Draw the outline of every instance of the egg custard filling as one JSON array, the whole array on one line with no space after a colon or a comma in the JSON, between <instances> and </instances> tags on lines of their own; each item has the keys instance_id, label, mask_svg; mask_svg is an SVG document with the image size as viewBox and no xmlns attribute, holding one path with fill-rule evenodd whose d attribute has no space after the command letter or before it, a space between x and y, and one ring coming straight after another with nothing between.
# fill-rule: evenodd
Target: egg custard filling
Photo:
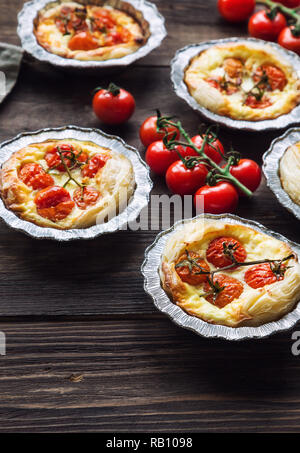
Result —
<instances>
[{"instance_id":1,"label":"egg custard filling","mask_svg":"<svg viewBox=\"0 0 300 453\"><path fill-rule=\"evenodd\" d=\"M297 142L286 150L283 156L280 161L279 171L281 182L283 188L288 194L294 203L300 205L300 142Z\"/></svg>"},{"instance_id":2,"label":"egg custard filling","mask_svg":"<svg viewBox=\"0 0 300 453\"><path fill-rule=\"evenodd\" d=\"M7 208L11 210L21 218L40 226L61 229L85 228L97 223L101 223L115 216L123 205L132 196L135 187L134 172L131 163L128 158L110 149L99 146L94 143L70 139L62 140L48 140L44 142L31 144L14 153L3 165L0 172L0 194Z\"/></svg>"},{"instance_id":3,"label":"egg custard filling","mask_svg":"<svg viewBox=\"0 0 300 453\"><path fill-rule=\"evenodd\" d=\"M267 45L233 43L214 46L194 57L186 69L184 80L190 93L199 104L212 112L238 120L257 121L276 118L291 111L300 101L300 81L293 67L279 54Z\"/></svg>"},{"instance_id":4,"label":"egg custard filling","mask_svg":"<svg viewBox=\"0 0 300 453\"><path fill-rule=\"evenodd\" d=\"M296 255L287 244L270 236L245 226L236 224L227 224L220 220L197 220L197 219L172 234L166 244L161 260L160 273L163 288L176 304L189 314L210 323L233 327L244 326L258 326L278 319L293 309L300 296L300 266Z\"/></svg>"},{"instance_id":5,"label":"egg custard filling","mask_svg":"<svg viewBox=\"0 0 300 453\"><path fill-rule=\"evenodd\" d=\"M35 23L34 32L38 43L48 51L63 57L81 60L104 60L120 58L134 52L145 43L145 36L139 23L130 15L125 12L107 5L100 6L89 4L85 5L75 2L55 2L49 6L40 11Z\"/></svg>"}]
</instances>

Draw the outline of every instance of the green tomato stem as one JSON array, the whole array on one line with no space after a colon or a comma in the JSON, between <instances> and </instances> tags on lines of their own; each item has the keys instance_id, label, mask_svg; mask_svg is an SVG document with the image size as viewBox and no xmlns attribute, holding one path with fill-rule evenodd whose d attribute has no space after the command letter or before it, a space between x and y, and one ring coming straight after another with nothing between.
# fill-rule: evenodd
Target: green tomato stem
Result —
<instances>
[{"instance_id":1,"label":"green tomato stem","mask_svg":"<svg viewBox=\"0 0 300 453\"><path fill-rule=\"evenodd\" d=\"M182 136L187 140L188 146L197 152L209 165L211 167L217 170L218 174L222 177L222 179L230 182L241 190L246 196L251 197L253 194L248 188L238 181L235 177L231 175L230 171L230 167L233 162L233 156L229 157L227 164L224 168L221 167L217 164L203 152L208 139L209 134L205 134L202 143L201 148L197 148L190 138L188 134L184 129L180 121L176 123L171 121L167 121L168 124L177 128ZM181 145L186 146L186 143L185 143L175 141L171 143L176 146ZM178 151L176 150L177 154L179 155L181 160L184 162L184 160Z\"/></svg>"},{"instance_id":2,"label":"green tomato stem","mask_svg":"<svg viewBox=\"0 0 300 453\"><path fill-rule=\"evenodd\" d=\"M295 25L300 25L300 16L297 12L296 9L289 8L279 3L275 2L271 0L256 0L256 3L261 4L263 4L271 9L276 8L287 16L291 18L295 21Z\"/></svg>"}]
</instances>

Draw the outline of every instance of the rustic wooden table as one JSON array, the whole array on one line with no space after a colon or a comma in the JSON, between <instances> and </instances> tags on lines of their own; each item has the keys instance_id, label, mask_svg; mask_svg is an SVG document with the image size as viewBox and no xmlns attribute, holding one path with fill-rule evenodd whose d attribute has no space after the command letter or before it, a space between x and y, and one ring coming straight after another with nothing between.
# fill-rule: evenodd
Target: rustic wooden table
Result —
<instances>
[{"instance_id":1,"label":"rustic wooden table","mask_svg":"<svg viewBox=\"0 0 300 453\"><path fill-rule=\"evenodd\" d=\"M203 339L192 333L179 328L155 309L151 300L144 292L140 269L145 249L153 240L157 231L121 232L91 241L62 244L48 241L38 241L11 230L0 222L0 330L5 331L7 342L7 356L0 356L0 431L38 432L97 431L233 432L300 431L300 359L291 354L291 332L274 336L267 340L236 343ZM166 19L168 35L161 47L138 63L114 76L114 81L133 92L137 101L137 110L127 126L107 132L115 132L144 153L139 143L138 128L144 118L158 106L168 113L177 113L192 134L201 120L185 103L177 98L171 88L169 63L176 50L187 44L215 38L246 35L245 27L229 25L220 19L213 0L156 0L157 5ZM16 88L0 108L0 140L6 140L23 131L30 131L45 127L72 124L89 127L100 127L90 108L92 87L106 84L108 79L67 75L56 72L46 73L24 62ZM293 216L283 209L263 182L253 200L241 203L237 214L256 220L293 240L298 241L299 223ZM259 161L276 133L251 134L223 130L222 139ZM17 15L23 4L22 0L0 1L0 41L19 44L16 33ZM161 181L154 179L154 193L163 193L167 190ZM74 380L72 375L81 377Z\"/></svg>"}]
</instances>

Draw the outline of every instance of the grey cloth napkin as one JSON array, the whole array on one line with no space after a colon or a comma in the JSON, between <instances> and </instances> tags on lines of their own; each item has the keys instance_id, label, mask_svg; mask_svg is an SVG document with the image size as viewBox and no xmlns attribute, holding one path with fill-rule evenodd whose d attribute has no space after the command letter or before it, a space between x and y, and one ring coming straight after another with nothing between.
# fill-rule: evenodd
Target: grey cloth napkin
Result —
<instances>
[{"instance_id":1,"label":"grey cloth napkin","mask_svg":"<svg viewBox=\"0 0 300 453\"><path fill-rule=\"evenodd\" d=\"M0 104L10 92L14 86L16 82L19 72L21 62L23 54L23 49L20 47L0 42Z\"/></svg>"}]
</instances>

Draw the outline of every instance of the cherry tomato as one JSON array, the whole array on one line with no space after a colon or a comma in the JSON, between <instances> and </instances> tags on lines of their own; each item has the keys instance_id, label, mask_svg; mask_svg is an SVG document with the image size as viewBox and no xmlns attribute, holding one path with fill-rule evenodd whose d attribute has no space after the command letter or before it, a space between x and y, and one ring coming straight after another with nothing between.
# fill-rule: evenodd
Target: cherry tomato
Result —
<instances>
[{"instance_id":1,"label":"cherry tomato","mask_svg":"<svg viewBox=\"0 0 300 453\"><path fill-rule=\"evenodd\" d=\"M206 275L196 274L202 270L208 272L211 270L205 260L202 259L198 253L191 251L189 252L189 257L197 263L197 266L193 264L191 271L188 265L179 266L182 262L187 260L188 258L186 253L182 254L178 259L175 264L176 271L182 281L187 283L191 285L198 285L206 281Z\"/></svg>"},{"instance_id":2,"label":"cherry tomato","mask_svg":"<svg viewBox=\"0 0 300 453\"><path fill-rule=\"evenodd\" d=\"M298 6L300 6L300 0L277 0L277 2L283 4L283 5L288 7L290 8L294 8Z\"/></svg>"},{"instance_id":3,"label":"cherry tomato","mask_svg":"<svg viewBox=\"0 0 300 453\"><path fill-rule=\"evenodd\" d=\"M275 281L283 280L284 276L277 277L273 272L271 268L269 263L264 263L256 265L251 267L246 271L245 276L245 282L251 287L255 289L260 288L265 286L277 282Z\"/></svg>"},{"instance_id":4,"label":"cherry tomato","mask_svg":"<svg viewBox=\"0 0 300 453\"><path fill-rule=\"evenodd\" d=\"M112 46L118 44L125 43L129 41L131 36L130 32L125 28L123 28L118 31L116 29L105 35L105 45L108 46Z\"/></svg>"},{"instance_id":5,"label":"cherry tomato","mask_svg":"<svg viewBox=\"0 0 300 453\"><path fill-rule=\"evenodd\" d=\"M268 107L272 105L272 104L268 97L267 96L263 96L262 99L258 99L253 95L249 94L247 98L246 97L245 105L246 105L254 109L258 108L259 109L263 109Z\"/></svg>"},{"instance_id":6,"label":"cherry tomato","mask_svg":"<svg viewBox=\"0 0 300 453\"><path fill-rule=\"evenodd\" d=\"M99 191L92 187L84 187L84 189L79 188L74 191L73 195L73 199L78 207L82 210L86 209L87 206L94 205L97 201L98 200L100 195Z\"/></svg>"},{"instance_id":7,"label":"cherry tomato","mask_svg":"<svg viewBox=\"0 0 300 453\"><path fill-rule=\"evenodd\" d=\"M101 30L106 29L112 29L116 25L116 21L115 20L107 9L103 8L96 8L98 9L94 9L92 14L94 19L93 23L93 27L98 28Z\"/></svg>"},{"instance_id":8,"label":"cherry tomato","mask_svg":"<svg viewBox=\"0 0 300 453\"><path fill-rule=\"evenodd\" d=\"M229 213L234 212L237 206L238 202L238 193L234 186L228 182L220 181L214 186L206 185L202 187L195 193L194 202L196 209L200 211L202 208L202 201L203 203L203 208L204 212L219 214L228 212Z\"/></svg>"},{"instance_id":9,"label":"cherry tomato","mask_svg":"<svg viewBox=\"0 0 300 453\"><path fill-rule=\"evenodd\" d=\"M281 69L274 65L270 64L263 64L257 68L254 74L253 79L256 83L260 81L264 73L267 75L268 79L268 83L270 86L271 90L275 90L277 89L281 91L283 90L287 83L287 79L284 73Z\"/></svg>"},{"instance_id":10,"label":"cherry tomato","mask_svg":"<svg viewBox=\"0 0 300 453\"><path fill-rule=\"evenodd\" d=\"M68 43L68 46L70 50L75 51L79 50L86 51L97 49L99 47L100 47L98 40L92 35L87 31L81 31L77 33L72 37L71 37Z\"/></svg>"},{"instance_id":11,"label":"cherry tomato","mask_svg":"<svg viewBox=\"0 0 300 453\"><path fill-rule=\"evenodd\" d=\"M206 252L206 257L209 263L213 264L217 268L221 268L229 266L233 263L232 259L224 253L224 246L232 250L233 255L236 261L240 262L244 262L246 258L247 254L242 244L237 240L231 237L220 237L211 241Z\"/></svg>"},{"instance_id":12,"label":"cherry tomato","mask_svg":"<svg viewBox=\"0 0 300 453\"><path fill-rule=\"evenodd\" d=\"M93 178L100 169L103 168L110 156L106 155L96 154L94 156L90 158L87 164L82 167L81 172L83 177L86 177Z\"/></svg>"},{"instance_id":13,"label":"cherry tomato","mask_svg":"<svg viewBox=\"0 0 300 453\"><path fill-rule=\"evenodd\" d=\"M253 11L255 7L255 0L218 0L218 8L220 13L225 20L232 22L239 22L247 20Z\"/></svg>"},{"instance_id":14,"label":"cherry tomato","mask_svg":"<svg viewBox=\"0 0 300 453\"><path fill-rule=\"evenodd\" d=\"M248 26L248 30L250 35L256 38L261 39L268 41L276 41L278 36L282 29L286 27L287 23L285 16L278 11L274 19L270 19L270 18L265 10L261 10L252 15L249 21Z\"/></svg>"},{"instance_id":15,"label":"cherry tomato","mask_svg":"<svg viewBox=\"0 0 300 453\"><path fill-rule=\"evenodd\" d=\"M62 163L59 151L62 152L62 155L64 162L69 168L74 165L74 159L71 153L73 153L78 161L83 163L87 161L88 157L86 153L79 151L74 149L72 145L66 144L57 145L57 146L47 151L44 157L46 161L49 168L54 169L54 168L62 172L66 171L64 164Z\"/></svg>"},{"instance_id":16,"label":"cherry tomato","mask_svg":"<svg viewBox=\"0 0 300 453\"><path fill-rule=\"evenodd\" d=\"M224 155L224 149L222 143L217 139L216 139L210 144L206 144L203 151L210 158L216 163L218 164L220 163L222 159L222 155ZM201 135L197 135L191 138L192 142L196 145L197 148L201 149L201 147L203 142L203 138ZM191 156L199 156L199 154L194 150L190 147L186 147L185 151L184 152L184 157Z\"/></svg>"},{"instance_id":17,"label":"cherry tomato","mask_svg":"<svg viewBox=\"0 0 300 453\"><path fill-rule=\"evenodd\" d=\"M168 150L165 146L162 140L158 140L149 145L146 152L145 158L147 163L153 172L159 175L165 175L170 165L179 159L177 152L174 150ZM181 155L183 152L183 147L181 146L176 147Z\"/></svg>"},{"instance_id":18,"label":"cherry tomato","mask_svg":"<svg viewBox=\"0 0 300 453\"><path fill-rule=\"evenodd\" d=\"M86 22L86 14L84 13L84 9L76 8L75 10L67 6L63 6L60 12L60 16L55 19L55 23L60 32L63 34L76 32L84 30L88 30L88 26Z\"/></svg>"},{"instance_id":19,"label":"cherry tomato","mask_svg":"<svg viewBox=\"0 0 300 453\"><path fill-rule=\"evenodd\" d=\"M157 130L157 116L149 116L143 123L140 128L139 134L141 141L146 148L155 141L162 140L165 135L165 131L159 132ZM176 141L180 136L178 129L173 126L166 127L166 129L171 138L176 132Z\"/></svg>"},{"instance_id":20,"label":"cherry tomato","mask_svg":"<svg viewBox=\"0 0 300 453\"><path fill-rule=\"evenodd\" d=\"M254 161L250 159L240 159L238 164L230 167L230 172L236 179L253 192L259 187L261 180L262 174L260 166ZM240 194L243 195L243 191L239 191Z\"/></svg>"},{"instance_id":21,"label":"cherry tomato","mask_svg":"<svg viewBox=\"0 0 300 453\"><path fill-rule=\"evenodd\" d=\"M190 195L194 194L197 189L205 184L206 178L208 172L206 168L203 164L198 164L192 169L187 169L181 160L176 160L168 169L166 173L166 182L169 188L173 193L181 195Z\"/></svg>"},{"instance_id":22,"label":"cherry tomato","mask_svg":"<svg viewBox=\"0 0 300 453\"><path fill-rule=\"evenodd\" d=\"M223 290L218 294L216 299L211 295L206 296L206 299L211 303L221 308L225 307L226 305L230 303L235 299L239 298L239 297L243 292L243 284L238 280L234 278L228 276L224 274L215 274L213 280L213 284L218 283ZM203 291L206 293L210 292L212 289L210 285L207 280L204 286Z\"/></svg>"},{"instance_id":23,"label":"cherry tomato","mask_svg":"<svg viewBox=\"0 0 300 453\"><path fill-rule=\"evenodd\" d=\"M117 125L126 122L132 115L135 109L135 101L132 95L127 91L111 83L107 89L101 89L97 91L93 98L93 109L97 117L102 121L107 124L113 125Z\"/></svg>"},{"instance_id":24,"label":"cherry tomato","mask_svg":"<svg viewBox=\"0 0 300 453\"><path fill-rule=\"evenodd\" d=\"M44 188L49 186L54 185L54 181L51 175L47 174L39 164L35 163L26 163L21 169L18 176L26 185L31 187L35 190Z\"/></svg>"},{"instance_id":25,"label":"cherry tomato","mask_svg":"<svg viewBox=\"0 0 300 453\"><path fill-rule=\"evenodd\" d=\"M50 219L54 222L63 219L68 216L76 204L72 200L68 191L62 187L58 186L50 186L39 191L35 197L34 201L36 205L38 214L43 217Z\"/></svg>"},{"instance_id":26,"label":"cherry tomato","mask_svg":"<svg viewBox=\"0 0 300 453\"><path fill-rule=\"evenodd\" d=\"M278 43L283 47L289 50L293 51L299 55L300 55L300 36L294 36L291 30L294 27L285 27L281 32L278 38Z\"/></svg>"}]
</instances>

